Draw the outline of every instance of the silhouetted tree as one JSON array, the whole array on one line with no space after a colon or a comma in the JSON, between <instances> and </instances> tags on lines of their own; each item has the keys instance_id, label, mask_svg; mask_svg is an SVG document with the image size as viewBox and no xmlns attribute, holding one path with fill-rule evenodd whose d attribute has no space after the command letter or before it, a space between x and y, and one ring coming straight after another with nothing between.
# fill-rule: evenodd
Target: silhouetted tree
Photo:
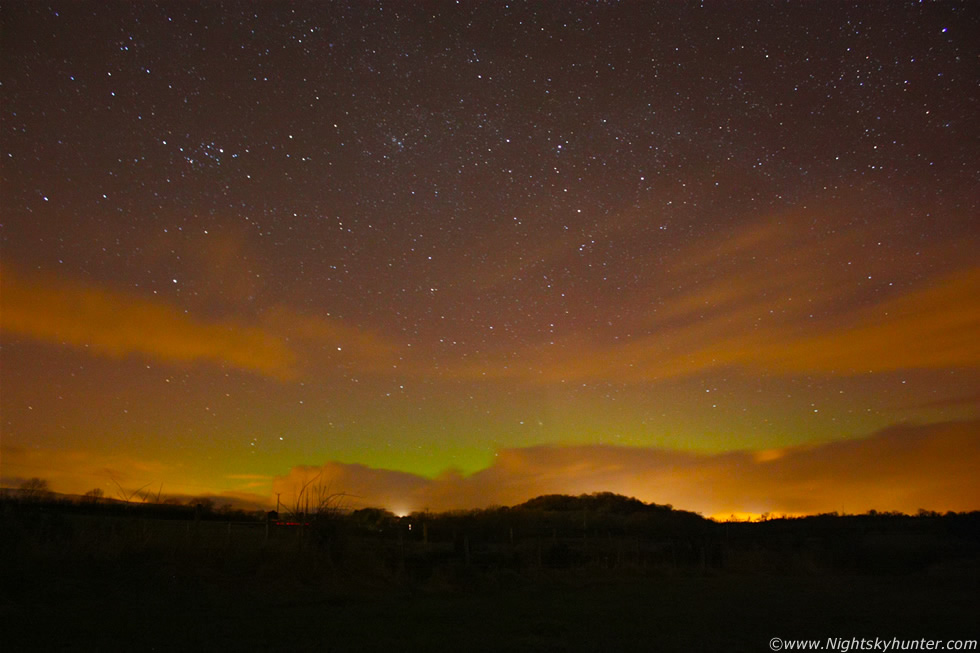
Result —
<instances>
[{"instance_id":1,"label":"silhouetted tree","mask_svg":"<svg viewBox=\"0 0 980 653\"><path fill-rule=\"evenodd\" d=\"M21 496L24 500L35 502L49 499L52 493L47 480L34 477L20 484Z\"/></svg>"},{"instance_id":2,"label":"silhouetted tree","mask_svg":"<svg viewBox=\"0 0 980 653\"><path fill-rule=\"evenodd\" d=\"M214 510L214 501L210 498L206 497L192 498L187 502L189 506L194 507L200 514L211 514Z\"/></svg>"},{"instance_id":3,"label":"silhouetted tree","mask_svg":"<svg viewBox=\"0 0 980 653\"><path fill-rule=\"evenodd\" d=\"M98 504L104 497L104 491L100 488L93 488L85 493L83 496L87 503Z\"/></svg>"}]
</instances>

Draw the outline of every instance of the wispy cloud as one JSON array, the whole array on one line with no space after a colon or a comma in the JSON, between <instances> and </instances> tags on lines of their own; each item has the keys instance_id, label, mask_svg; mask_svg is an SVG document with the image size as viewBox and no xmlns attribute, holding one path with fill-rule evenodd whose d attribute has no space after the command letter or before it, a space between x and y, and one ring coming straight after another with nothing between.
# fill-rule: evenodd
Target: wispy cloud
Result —
<instances>
[{"instance_id":1,"label":"wispy cloud","mask_svg":"<svg viewBox=\"0 0 980 653\"><path fill-rule=\"evenodd\" d=\"M351 366L362 372L390 368L396 349L379 336L350 327L336 320L296 313L285 307L272 308L250 322L231 318L219 321L201 319L171 303L72 280L23 274L4 267L0 276L0 330L9 335L17 335L44 342L82 348L92 353L113 357L140 355L175 364L206 362L221 364L284 381L292 380L309 371L307 363L311 360Z\"/></svg>"},{"instance_id":2,"label":"wispy cloud","mask_svg":"<svg viewBox=\"0 0 980 653\"><path fill-rule=\"evenodd\" d=\"M3 331L42 341L85 348L99 354L116 357L138 354L173 363L204 361L216 362L280 379L289 379L295 375L296 354L278 336L265 329L231 321L211 322L195 319L171 304L77 282L38 277L24 278L5 267L2 272L2 311L0 315L0 327Z\"/></svg>"},{"instance_id":3,"label":"wispy cloud","mask_svg":"<svg viewBox=\"0 0 980 653\"><path fill-rule=\"evenodd\" d=\"M183 504L199 498L210 498L217 505L231 504L246 509L267 508L270 502L269 494L274 476L250 473L230 474L219 477L200 477L186 470L183 465L139 457L125 453L74 448L62 449L5 445L0 450L0 486L17 487L25 480L36 477L48 480L53 491L69 494L82 494L92 489L102 489L107 497L140 501L146 495L153 499L177 499Z\"/></svg>"},{"instance_id":4,"label":"wispy cloud","mask_svg":"<svg viewBox=\"0 0 980 653\"><path fill-rule=\"evenodd\" d=\"M283 306L277 306L266 311L261 318L264 327L296 344L318 365L322 362L353 368L362 373L390 371L398 360L398 348L381 334L352 327L336 319L301 313Z\"/></svg>"},{"instance_id":5,"label":"wispy cloud","mask_svg":"<svg viewBox=\"0 0 980 653\"><path fill-rule=\"evenodd\" d=\"M613 326L604 336L587 328L500 354L488 353L442 366L441 374L469 378L510 378L535 383L585 381L650 382L726 367L741 367L754 373L851 375L905 369L980 368L980 277L980 267L956 259L935 267L943 272L925 279L905 269L898 273L881 268L880 256L867 263L862 253L872 237L863 230L843 228L815 232L796 220L770 220L742 227L668 254L658 277L605 307L610 299L598 295L595 312Z\"/></svg>"},{"instance_id":6,"label":"wispy cloud","mask_svg":"<svg viewBox=\"0 0 980 653\"><path fill-rule=\"evenodd\" d=\"M847 374L904 369L980 368L980 281L980 267L974 267L937 281L930 285L887 300L861 311L838 326L818 328L811 333L794 334L785 330L768 344L756 341L754 349L740 354L744 359L760 366L779 371L821 371Z\"/></svg>"},{"instance_id":7,"label":"wispy cloud","mask_svg":"<svg viewBox=\"0 0 980 653\"><path fill-rule=\"evenodd\" d=\"M185 484L182 479L176 479L173 466L158 461L134 457L123 453L90 451L81 449L60 449L4 445L0 451L2 458L2 476L0 482L6 486L16 486L26 478L37 477L47 479L55 491L69 493L81 493L94 488L101 488L110 496L117 496L121 493L129 494L141 488L152 488L155 493L162 483L171 491L180 491L177 486Z\"/></svg>"},{"instance_id":8,"label":"wispy cloud","mask_svg":"<svg viewBox=\"0 0 980 653\"><path fill-rule=\"evenodd\" d=\"M319 474L317 481L337 492L346 492L357 505L385 507L395 511L460 509L515 504L540 494L611 491L716 516L738 513L813 513L833 511L862 512L872 509L914 512L920 508L940 510L973 510L980 501L980 488L975 480L975 470L980 462L980 420L919 426L901 425L882 430L866 438L766 451L743 451L706 455L656 448L633 448L597 445L575 446L546 446L501 450L491 467L466 477L449 470L435 480L402 472L331 462L321 467L301 466L276 479L273 488L285 498L295 496L304 483Z\"/></svg>"}]
</instances>

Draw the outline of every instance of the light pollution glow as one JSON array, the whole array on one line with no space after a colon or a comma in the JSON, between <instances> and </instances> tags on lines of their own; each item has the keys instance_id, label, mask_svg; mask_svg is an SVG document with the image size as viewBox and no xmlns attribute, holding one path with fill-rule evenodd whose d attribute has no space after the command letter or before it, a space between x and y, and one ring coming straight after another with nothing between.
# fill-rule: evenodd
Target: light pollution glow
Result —
<instances>
[{"instance_id":1,"label":"light pollution glow","mask_svg":"<svg viewBox=\"0 0 980 653\"><path fill-rule=\"evenodd\" d=\"M381 389L399 380L432 388L494 388L483 399L506 411L491 421L453 407L430 410L426 421L409 416L411 405L387 396L392 415L356 414L366 430L394 431L422 442L439 442L433 423L450 432L442 446L426 445L423 464L405 453L335 448L324 478L363 501L414 509L448 509L517 502L540 493L610 490L715 514L865 509L968 509L978 498L971 470L979 458L975 396L949 401L931 404L914 391L895 397L891 415L939 415L968 421L887 429L870 437L836 441L831 437L842 423L883 429L889 420L855 415L855 405L868 400L868 372L902 386L906 377L933 380L959 367L975 368L980 360L980 345L974 336L980 323L980 268L966 268L838 313L831 320L808 321L791 312L765 331L757 327L759 297L780 291L808 298L805 311L826 312L844 283L830 271L816 281L770 259L724 283L694 284L691 292L668 294L650 320L659 323L658 336L612 346L595 346L574 335L574 345L530 348L506 359L472 362L436 359L327 319L303 316L276 305L250 323L244 320L206 321L156 300L2 270L3 334L108 358L102 365L148 361L199 375L214 367L255 377L274 395L317 382L317 366L346 365L363 376L363 385ZM247 468L261 473L235 474L233 464L222 468L216 451L200 468L167 454L168 445L141 462L83 451L39 453L7 447L5 474L49 476L64 491L80 492L106 481L162 484L177 493L223 492L261 502L310 471L306 466L290 469L297 452L286 443L307 428L292 415L281 413L254 425L260 465L247 458ZM747 395L705 391L694 417L682 413L667 437L626 411L603 409L601 419L587 413L603 403L587 385L606 387L617 377L622 402L666 410L666 401L643 397L651 382L659 392L686 394L707 375L745 382L757 375L774 383L805 373L848 390L820 400L807 416L819 423L807 433L797 417L778 418L799 402L770 403L766 417L784 429L796 423L797 440L773 430L761 439L751 422L727 405ZM789 244L768 242L791 230L768 225L721 242L702 256L759 261L764 247L787 248ZM451 446L457 434L470 429L501 445L494 451ZM533 433L527 449L506 438L507 430ZM708 416L707 401L723 401L720 419ZM522 411L539 419L527 425L517 418ZM707 319L689 320L696 310L709 314ZM670 446L689 439L699 447ZM677 275L689 277L692 271L681 265ZM269 432L288 434L269 443ZM796 243L796 265L805 250ZM744 428L752 439L737 439ZM888 459L892 447L903 454ZM886 469L871 472L885 459Z\"/></svg>"}]
</instances>

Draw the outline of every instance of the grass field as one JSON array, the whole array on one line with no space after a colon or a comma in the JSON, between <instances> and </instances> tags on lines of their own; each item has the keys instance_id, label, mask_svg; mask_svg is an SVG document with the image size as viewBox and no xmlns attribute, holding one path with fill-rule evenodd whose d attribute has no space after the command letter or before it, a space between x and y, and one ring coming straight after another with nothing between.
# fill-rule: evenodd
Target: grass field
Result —
<instances>
[{"instance_id":1,"label":"grass field","mask_svg":"<svg viewBox=\"0 0 980 653\"><path fill-rule=\"evenodd\" d=\"M84 517L68 529L56 519L29 523L7 519L0 543L0 621L3 651L83 650L116 651L766 651L770 638L883 638L978 639L980 571L975 557L958 555L906 570L890 568L885 573L819 568L809 564L768 565L766 555L728 555L726 564L637 564L626 558L615 564L602 557L569 566L484 564L475 545L472 558L452 555L452 547L355 536L346 537L342 555L299 537L295 530L265 534L264 525Z\"/></svg>"},{"instance_id":2,"label":"grass field","mask_svg":"<svg viewBox=\"0 0 980 653\"><path fill-rule=\"evenodd\" d=\"M753 575L721 573L666 573L642 570L569 570L516 574L447 569L443 578L421 584L345 577L340 573L321 570L302 577L220 559L178 563L150 557L108 563L65 559L24 568L9 560L4 562L2 618L6 650L154 650L489 651L512 650L543 651L748 651L763 650L771 637L857 637L964 638L977 636L978 577L975 568L902 576L833 575Z\"/></svg>"}]
</instances>

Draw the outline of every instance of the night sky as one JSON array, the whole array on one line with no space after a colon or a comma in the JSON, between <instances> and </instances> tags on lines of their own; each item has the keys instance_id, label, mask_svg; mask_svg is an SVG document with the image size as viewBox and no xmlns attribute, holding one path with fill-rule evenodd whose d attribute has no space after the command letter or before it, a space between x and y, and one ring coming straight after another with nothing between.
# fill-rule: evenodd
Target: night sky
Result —
<instances>
[{"instance_id":1,"label":"night sky","mask_svg":"<svg viewBox=\"0 0 980 653\"><path fill-rule=\"evenodd\" d=\"M38 475L62 492L162 486L162 492L268 502L316 472L356 503L406 510L516 503L543 492L615 491L710 514L980 508L980 352L978 6L970 2L208 2L30 2L2 3L2 157L0 307L3 485Z\"/></svg>"}]
</instances>

